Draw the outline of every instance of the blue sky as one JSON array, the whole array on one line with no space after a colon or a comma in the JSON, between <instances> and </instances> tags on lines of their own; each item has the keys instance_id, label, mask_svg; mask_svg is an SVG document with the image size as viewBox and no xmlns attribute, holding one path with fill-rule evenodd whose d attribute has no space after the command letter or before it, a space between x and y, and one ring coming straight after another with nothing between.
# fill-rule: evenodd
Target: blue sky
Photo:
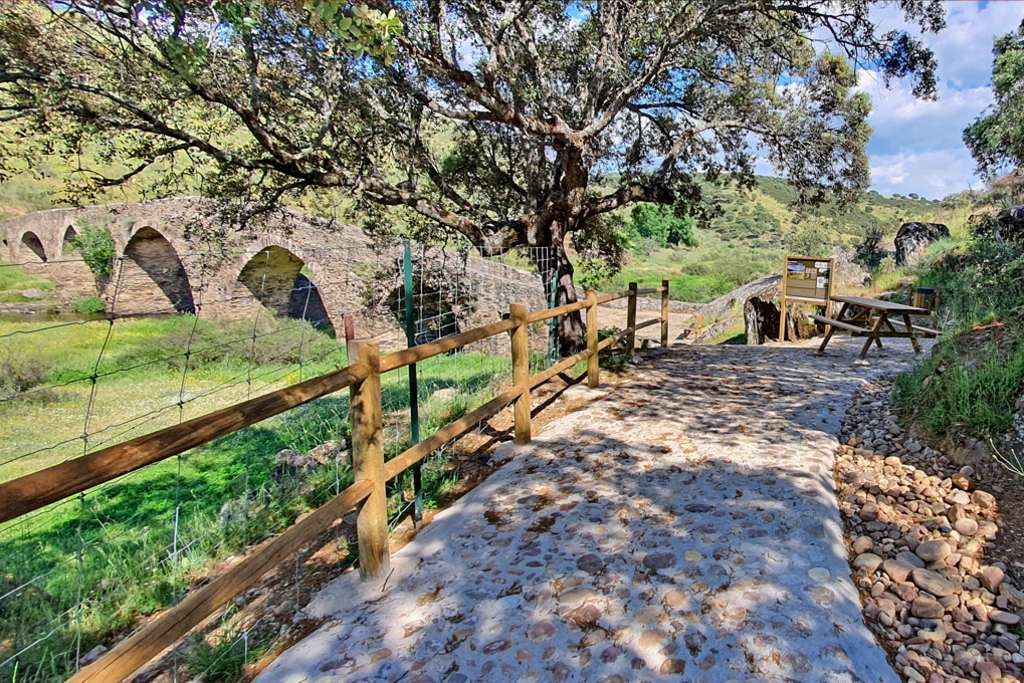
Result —
<instances>
[{"instance_id":1,"label":"blue sky","mask_svg":"<svg viewBox=\"0 0 1024 683\"><path fill-rule=\"evenodd\" d=\"M873 72L861 72L859 88L871 95L875 106L870 120L875 132L868 146L871 161L872 187L884 194L917 194L930 198L941 198L953 192L984 185L975 174L975 165L962 140L962 131L992 100L990 88L992 59L992 38L1015 29L1024 17L1024 1L947 2L947 28L939 34L928 34L922 37L936 54L938 62L939 98L934 102L919 101L911 95L909 82L896 82L887 91ZM884 29L906 27L898 11L887 9L876 14Z\"/></svg>"}]
</instances>

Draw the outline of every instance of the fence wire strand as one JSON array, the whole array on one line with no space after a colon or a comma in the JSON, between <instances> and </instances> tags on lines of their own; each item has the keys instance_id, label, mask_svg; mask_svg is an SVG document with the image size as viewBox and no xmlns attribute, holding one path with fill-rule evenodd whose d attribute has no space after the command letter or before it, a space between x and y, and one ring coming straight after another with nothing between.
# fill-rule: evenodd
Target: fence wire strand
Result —
<instances>
[{"instance_id":1,"label":"fence wire strand","mask_svg":"<svg viewBox=\"0 0 1024 683\"><path fill-rule=\"evenodd\" d=\"M502 319L515 302L537 311L553 303L553 257L543 248L484 255L462 244L453 248L416 244L411 248L412 291L406 291L402 243L304 249L295 253L280 245L231 252L229 277L223 252L199 250L154 263L144 261L160 245L149 235L146 249L122 249L102 277L82 258L60 258L43 262L14 258L0 265L54 285L43 305L26 304L23 311L0 308L0 438L0 482L5 482L346 366L346 318L354 325L357 337L376 340L384 353L432 341ZM348 391L315 400L266 422L128 474L0 525L0 680L62 681L109 649L145 615L172 606L221 561L245 554L352 484ZM501 392L512 378L508 341L502 335L417 363L415 397L405 368L382 376L382 406L388 459L412 446L414 421L424 439ZM246 615L243 600L224 612L219 626L181 642L164 664L173 681L215 674L225 680L287 636L288 629L266 615ZM421 480L408 471L389 484L389 525L394 528L445 500L457 482L463 449L454 439L422 461ZM314 546L283 562L279 572L296 611L314 588L306 567ZM547 367L554 343L547 323L531 328L531 368ZM351 525L341 523L328 534L337 554L353 561ZM103 311L76 314L71 310L90 297L103 303Z\"/></svg>"}]
</instances>

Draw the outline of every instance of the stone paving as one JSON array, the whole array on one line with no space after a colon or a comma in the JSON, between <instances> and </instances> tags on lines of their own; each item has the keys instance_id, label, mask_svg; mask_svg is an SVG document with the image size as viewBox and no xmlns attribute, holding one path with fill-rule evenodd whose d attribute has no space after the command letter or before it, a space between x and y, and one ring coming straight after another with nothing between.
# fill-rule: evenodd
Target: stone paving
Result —
<instances>
[{"instance_id":1,"label":"stone paving","mask_svg":"<svg viewBox=\"0 0 1024 683\"><path fill-rule=\"evenodd\" d=\"M449 509L392 558L393 572L385 582L358 583L350 573L327 587L306 609L309 616L329 618L324 626L278 658L256 679L262 683L385 681L465 683L479 681L626 683L632 681L806 681L884 683L900 681L863 621L858 594L851 580L831 473L840 420L862 378L907 367L913 357L908 344L893 340L880 355L874 348L866 363L855 361L860 342L842 336L823 358L807 346L691 347L648 358L631 384L554 423L528 446L505 450L514 456L489 479Z\"/></svg>"}]
</instances>

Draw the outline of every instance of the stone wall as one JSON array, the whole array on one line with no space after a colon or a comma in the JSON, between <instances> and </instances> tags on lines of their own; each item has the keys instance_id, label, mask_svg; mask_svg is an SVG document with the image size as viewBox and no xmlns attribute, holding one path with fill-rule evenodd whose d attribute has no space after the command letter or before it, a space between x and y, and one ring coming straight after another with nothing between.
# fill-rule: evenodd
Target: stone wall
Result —
<instances>
[{"instance_id":1,"label":"stone wall","mask_svg":"<svg viewBox=\"0 0 1024 683\"><path fill-rule=\"evenodd\" d=\"M67 304L85 296L100 296L117 316L197 311L205 318L246 318L262 306L293 318L303 315L315 324L330 324L341 334L343 316L355 317L358 336L377 337L386 348L405 347L405 335L393 308L402 283L402 245L377 245L358 228L291 211L243 232L225 230L212 202L187 198L35 212L0 223L0 259L56 282L58 300ZM413 251L417 269L430 273L451 303L452 324L462 330L501 319L513 302L525 303L530 311L548 307L540 275L489 260L415 244ZM116 258L111 276L96 279L72 247L74 236L87 226L109 229L116 245Z\"/></svg>"}]
</instances>

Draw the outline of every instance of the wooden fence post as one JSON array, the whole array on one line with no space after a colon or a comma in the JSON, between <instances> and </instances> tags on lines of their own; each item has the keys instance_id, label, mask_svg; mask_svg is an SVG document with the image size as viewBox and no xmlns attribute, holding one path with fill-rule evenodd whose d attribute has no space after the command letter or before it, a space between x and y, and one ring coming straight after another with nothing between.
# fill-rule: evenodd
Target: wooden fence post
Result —
<instances>
[{"instance_id":1,"label":"wooden fence post","mask_svg":"<svg viewBox=\"0 0 1024 683\"><path fill-rule=\"evenodd\" d=\"M512 303L510 307L510 317L520 322L511 332L511 343L513 384L524 389L514 403L514 442L521 445L528 443L531 439L531 400L529 384L530 375L529 360L528 329L526 321L527 311L525 304Z\"/></svg>"},{"instance_id":2,"label":"wooden fence post","mask_svg":"<svg viewBox=\"0 0 1024 683\"><path fill-rule=\"evenodd\" d=\"M385 483L379 346L376 341L353 341L350 346L357 362L365 365L371 370L366 378L350 387L350 412L353 472L355 481L368 480L374 484L374 492L358 507L357 526L360 574L363 579L386 577L389 569L387 502Z\"/></svg>"},{"instance_id":3,"label":"wooden fence post","mask_svg":"<svg viewBox=\"0 0 1024 683\"><path fill-rule=\"evenodd\" d=\"M587 346L591 353L587 361L587 368L588 386L592 388L598 387L600 383L598 344L597 295L596 290L588 289L586 293L586 324Z\"/></svg>"},{"instance_id":4,"label":"wooden fence post","mask_svg":"<svg viewBox=\"0 0 1024 683\"><path fill-rule=\"evenodd\" d=\"M662 283L663 290L661 300L661 348L667 348L669 342L668 338L669 334L669 278L663 278Z\"/></svg>"},{"instance_id":5,"label":"wooden fence post","mask_svg":"<svg viewBox=\"0 0 1024 683\"><path fill-rule=\"evenodd\" d=\"M636 320L637 292L638 286L636 282L629 282L629 288L627 318L627 327L629 330L626 340L626 349L628 357L632 358L635 348L635 330Z\"/></svg>"}]
</instances>

